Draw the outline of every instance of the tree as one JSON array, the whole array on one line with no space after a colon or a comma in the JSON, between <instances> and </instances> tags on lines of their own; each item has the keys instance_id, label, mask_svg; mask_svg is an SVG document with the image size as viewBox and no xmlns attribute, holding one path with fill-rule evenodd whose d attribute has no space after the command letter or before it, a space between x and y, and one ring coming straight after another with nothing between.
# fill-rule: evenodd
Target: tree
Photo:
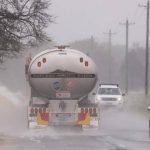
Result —
<instances>
[{"instance_id":1,"label":"tree","mask_svg":"<svg viewBox=\"0 0 150 150\"><path fill-rule=\"evenodd\" d=\"M44 29L48 27L49 23L52 23L52 17L47 11L50 5L51 5L50 0L0 0L0 46L0 50L9 51L19 51L21 45L25 43L28 43L28 41L37 40L39 41L48 40L49 38Z\"/></svg>"}]
</instances>

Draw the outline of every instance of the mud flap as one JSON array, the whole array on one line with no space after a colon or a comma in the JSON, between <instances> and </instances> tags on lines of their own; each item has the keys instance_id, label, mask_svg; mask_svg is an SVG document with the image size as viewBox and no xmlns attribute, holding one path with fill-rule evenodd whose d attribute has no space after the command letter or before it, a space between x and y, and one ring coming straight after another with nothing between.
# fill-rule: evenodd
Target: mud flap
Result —
<instances>
[{"instance_id":1,"label":"mud flap","mask_svg":"<svg viewBox=\"0 0 150 150\"><path fill-rule=\"evenodd\" d=\"M28 107L28 127L31 128L43 127L47 127L49 123L49 117L48 108L42 107Z\"/></svg>"},{"instance_id":2,"label":"mud flap","mask_svg":"<svg viewBox=\"0 0 150 150\"><path fill-rule=\"evenodd\" d=\"M83 128L98 128L99 126L99 112L98 107L81 107L83 108L79 108L78 119L78 123L80 126L81 124Z\"/></svg>"}]
</instances>

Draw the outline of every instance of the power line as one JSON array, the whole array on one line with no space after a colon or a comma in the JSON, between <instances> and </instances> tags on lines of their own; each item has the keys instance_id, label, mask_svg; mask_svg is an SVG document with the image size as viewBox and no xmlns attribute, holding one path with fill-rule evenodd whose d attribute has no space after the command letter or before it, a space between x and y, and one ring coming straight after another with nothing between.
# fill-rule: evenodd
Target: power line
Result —
<instances>
[{"instance_id":1,"label":"power line","mask_svg":"<svg viewBox=\"0 0 150 150\"><path fill-rule=\"evenodd\" d=\"M136 19L138 16L138 11L139 13L138 8L140 7L136 6L135 10L132 15L130 14L128 14L129 17L130 15L129 20L136 20Z\"/></svg>"}]
</instances>

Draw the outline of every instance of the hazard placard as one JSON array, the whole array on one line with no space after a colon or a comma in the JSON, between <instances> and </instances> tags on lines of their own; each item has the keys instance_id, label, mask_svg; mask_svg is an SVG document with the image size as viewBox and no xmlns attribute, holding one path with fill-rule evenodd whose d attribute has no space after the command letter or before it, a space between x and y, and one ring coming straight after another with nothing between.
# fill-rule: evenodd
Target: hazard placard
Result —
<instances>
[{"instance_id":1,"label":"hazard placard","mask_svg":"<svg viewBox=\"0 0 150 150\"><path fill-rule=\"evenodd\" d=\"M71 93L69 92L57 92L56 94L56 98L71 98Z\"/></svg>"}]
</instances>

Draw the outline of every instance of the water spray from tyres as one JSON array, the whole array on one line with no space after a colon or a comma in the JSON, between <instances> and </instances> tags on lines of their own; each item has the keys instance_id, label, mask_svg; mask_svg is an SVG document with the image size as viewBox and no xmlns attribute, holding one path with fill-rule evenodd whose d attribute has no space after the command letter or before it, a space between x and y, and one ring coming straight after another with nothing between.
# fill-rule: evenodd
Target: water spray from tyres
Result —
<instances>
[{"instance_id":1,"label":"water spray from tyres","mask_svg":"<svg viewBox=\"0 0 150 150\"><path fill-rule=\"evenodd\" d=\"M23 93L17 92L15 93L11 91L3 85L0 85L0 119L1 117L0 126L0 133L8 133L10 134L11 132L15 133L19 131L24 131L22 130L26 129L26 104L25 99L22 94ZM21 100L23 101L20 101Z\"/></svg>"}]
</instances>

